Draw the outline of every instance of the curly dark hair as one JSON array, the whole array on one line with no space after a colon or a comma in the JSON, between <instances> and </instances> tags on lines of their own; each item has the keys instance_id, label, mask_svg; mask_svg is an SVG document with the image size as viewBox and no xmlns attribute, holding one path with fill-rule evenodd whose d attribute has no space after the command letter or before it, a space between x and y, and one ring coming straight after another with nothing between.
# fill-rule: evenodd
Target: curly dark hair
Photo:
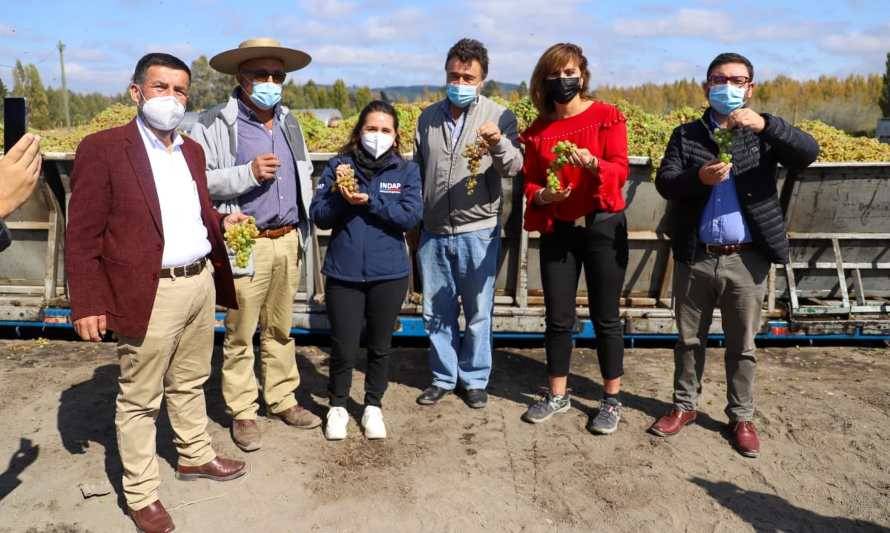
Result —
<instances>
[{"instance_id":1,"label":"curly dark hair","mask_svg":"<svg viewBox=\"0 0 890 533\"><path fill-rule=\"evenodd\" d=\"M369 114L373 112L379 112L392 116L395 138L393 146L393 152L400 157L399 129L399 122L398 115L394 107L388 102L381 100L374 100L366 105L361 111L354 127L351 132L347 142L339 150L340 155L353 153L361 144L361 133Z\"/></svg>"},{"instance_id":2,"label":"curly dark hair","mask_svg":"<svg viewBox=\"0 0 890 533\"><path fill-rule=\"evenodd\" d=\"M468 63L476 59L480 64L483 74L483 78L487 78L489 58L487 50L483 44L477 40L469 38L462 38L449 49L445 62L446 68L448 63L451 59L456 58L463 63Z\"/></svg>"}]
</instances>

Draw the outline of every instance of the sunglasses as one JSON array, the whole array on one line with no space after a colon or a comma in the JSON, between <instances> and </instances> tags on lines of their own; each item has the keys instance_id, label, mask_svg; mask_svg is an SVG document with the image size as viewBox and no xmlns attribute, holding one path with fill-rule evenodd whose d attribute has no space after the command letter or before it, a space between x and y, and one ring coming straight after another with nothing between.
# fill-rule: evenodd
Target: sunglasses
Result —
<instances>
[{"instance_id":1,"label":"sunglasses","mask_svg":"<svg viewBox=\"0 0 890 533\"><path fill-rule=\"evenodd\" d=\"M254 81L266 81L271 77L275 83L282 84L285 80L286 76L286 72L282 71L252 70L245 70L241 73L246 77L248 77Z\"/></svg>"}]
</instances>

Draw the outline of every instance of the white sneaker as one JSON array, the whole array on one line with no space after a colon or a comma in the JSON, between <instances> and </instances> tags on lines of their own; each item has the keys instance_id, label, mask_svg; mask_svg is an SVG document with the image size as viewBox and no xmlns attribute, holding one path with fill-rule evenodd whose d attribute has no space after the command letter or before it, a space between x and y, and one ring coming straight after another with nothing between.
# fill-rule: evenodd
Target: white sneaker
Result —
<instances>
[{"instance_id":1,"label":"white sneaker","mask_svg":"<svg viewBox=\"0 0 890 533\"><path fill-rule=\"evenodd\" d=\"M386 430L381 409L378 407L369 405L365 407L362 418L362 424L366 438L371 439L382 439L386 438Z\"/></svg>"},{"instance_id":2,"label":"white sneaker","mask_svg":"<svg viewBox=\"0 0 890 533\"><path fill-rule=\"evenodd\" d=\"M325 436L328 440L341 440L346 438L347 434L347 428L349 416L345 408L341 407L330 407L326 415Z\"/></svg>"}]
</instances>

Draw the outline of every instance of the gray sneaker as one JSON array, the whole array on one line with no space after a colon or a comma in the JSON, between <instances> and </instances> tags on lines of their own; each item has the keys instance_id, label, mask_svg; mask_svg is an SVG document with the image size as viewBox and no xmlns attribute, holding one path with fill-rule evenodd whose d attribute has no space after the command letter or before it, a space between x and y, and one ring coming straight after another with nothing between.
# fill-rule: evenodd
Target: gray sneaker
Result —
<instances>
[{"instance_id":1,"label":"gray sneaker","mask_svg":"<svg viewBox=\"0 0 890 533\"><path fill-rule=\"evenodd\" d=\"M548 392L537 402L529 407L526 412L522 415L522 419L530 423L540 423L545 421L555 414L564 412L570 409L571 405L569 394L561 395L553 395Z\"/></svg>"},{"instance_id":2,"label":"gray sneaker","mask_svg":"<svg viewBox=\"0 0 890 533\"><path fill-rule=\"evenodd\" d=\"M613 433L617 430L620 418L621 404L619 401L613 398L602 400L597 415L592 419L588 425L588 430L593 433L605 435Z\"/></svg>"}]
</instances>

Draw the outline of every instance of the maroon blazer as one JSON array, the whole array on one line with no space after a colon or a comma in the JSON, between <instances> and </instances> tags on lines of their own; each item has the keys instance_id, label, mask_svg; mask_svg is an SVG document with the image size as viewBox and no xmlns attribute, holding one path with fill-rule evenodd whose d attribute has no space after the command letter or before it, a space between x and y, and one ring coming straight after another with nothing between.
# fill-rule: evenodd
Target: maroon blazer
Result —
<instances>
[{"instance_id":1,"label":"maroon blazer","mask_svg":"<svg viewBox=\"0 0 890 533\"><path fill-rule=\"evenodd\" d=\"M127 337L145 337L159 281L164 241L159 201L147 152L135 119L127 125L98 132L83 139L77 150L70 180L72 192L69 205L65 249L65 262L73 321L88 316L106 314L109 328ZM195 142L186 137L181 148L196 185L201 205L202 218L212 247L210 258L214 268L217 304L237 309L233 278L226 252L221 227L223 216L213 208L208 192L203 149Z\"/></svg>"}]
</instances>

